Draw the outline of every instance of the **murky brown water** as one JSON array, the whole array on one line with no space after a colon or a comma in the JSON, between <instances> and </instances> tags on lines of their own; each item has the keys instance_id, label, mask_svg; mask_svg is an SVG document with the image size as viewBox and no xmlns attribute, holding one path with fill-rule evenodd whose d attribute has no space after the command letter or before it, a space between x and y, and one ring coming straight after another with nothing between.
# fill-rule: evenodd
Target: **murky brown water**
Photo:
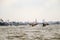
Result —
<instances>
[{"instance_id":1,"label":"murky brown water","mask_svg":"<svg viewBox=\"0 0 60 40\"><path fill-rule=\"evenodd\" d=\"M32 27L28 25L24 26L0 26L0 40L60 40L60 25L49 25L45 27L43 27L40 25L38 25L34 27Z\"/></svg>"}]
</instances>

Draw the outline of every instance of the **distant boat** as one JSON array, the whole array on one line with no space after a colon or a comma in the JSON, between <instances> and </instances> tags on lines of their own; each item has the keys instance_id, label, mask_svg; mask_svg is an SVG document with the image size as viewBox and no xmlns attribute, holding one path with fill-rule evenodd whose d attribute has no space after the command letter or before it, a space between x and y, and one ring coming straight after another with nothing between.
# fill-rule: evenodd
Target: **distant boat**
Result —
<instances>
[{"instance_id":1,"label":"distant boat","mask_svg":"<svg viewBox=\"0 0 60 40\"><path fill-rule=\"evenodd\" d=\"M35 26L38 24L36 23L31 23L28 25Z\"/></svg>"},{"instance_id":2,"label":"distant boat","mask_svg":"<svg viewBox=\"0 0 60 40\"><path fill-rule=\"evenodd\" d=\"M43 23L43 27L47 26L48 25L50 24L47 22L46 23L44 19L42 25Z\"/></svg>"},{"instance_id":3,"label":"distant boat","mask_svg":"<svg viewBox=\"0 0 60 40\"><path fill-rule=\"evenodd\" d=\"M28 24L32 26L32 27L38 25L37 20L34 20L36 21Z\"/></svg>"},{"instance_id":4,"label":"distant boat","mask_svg":"<svg viewBox=\"0 0 60 40\"><path fill-rule=\"evenodd\" d=\"M43 28L44 27L48 25L50 25L46 22L41 24L43 24Z\"/></svg>"}]
</instances>

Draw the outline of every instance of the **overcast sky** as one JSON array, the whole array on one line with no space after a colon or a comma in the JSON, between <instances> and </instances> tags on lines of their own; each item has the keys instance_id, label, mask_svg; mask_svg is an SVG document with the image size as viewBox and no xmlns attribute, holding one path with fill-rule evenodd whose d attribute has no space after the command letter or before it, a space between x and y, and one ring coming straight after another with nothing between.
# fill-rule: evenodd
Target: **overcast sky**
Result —
<instances>
[{"instance_id":1,"label":"overcast sky","mask_svg":"<svg viewBox=\"0 0 60 40\"><path fill-rule=\"evenodd\" d=\"M0 18L7 20L7 19L11 20L22 21L33 21L34 19L38 19L39 22L40 20L44 19L49 21L54 20L60 20L60 0L0 0Z\"/></svg>"}]
</instances>

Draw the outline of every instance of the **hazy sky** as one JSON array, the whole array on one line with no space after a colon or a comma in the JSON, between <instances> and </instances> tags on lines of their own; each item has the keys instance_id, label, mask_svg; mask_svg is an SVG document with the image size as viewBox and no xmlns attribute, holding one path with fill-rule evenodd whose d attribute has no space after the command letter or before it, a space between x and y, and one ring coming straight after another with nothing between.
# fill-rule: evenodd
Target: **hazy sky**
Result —
<instances>
[{"instance_id":1,"label":"hazy sky","mask_svg":"<svg viewBox=\"0 0 60 40\"><path fill-rule=\"evenodd\" d=\"M38 21L42 20L43 19L50 21L51 20L60 20L60 0L0 0L0 18L5 19L6 21L6 19L20 21L33 21L34 19L38 19Z\"/></svg>"}]
</instances>

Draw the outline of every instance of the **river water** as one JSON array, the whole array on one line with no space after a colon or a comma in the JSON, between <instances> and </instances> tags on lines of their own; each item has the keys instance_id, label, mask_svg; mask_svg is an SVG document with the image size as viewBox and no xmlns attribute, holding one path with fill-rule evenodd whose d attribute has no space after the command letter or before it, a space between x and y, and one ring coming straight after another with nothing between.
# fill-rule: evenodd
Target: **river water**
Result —
<instances>
[{"instance_id":1,"label":"river water","mask_svg":"<svg viewBox=\"0 0 60 40\"><path fill-rule=\"evenodd\" d=\"M0 26L0 40L60 40L60 25L49 25L45 27L44 27L41 25L37 25L33 27L29 25L24 25L20 26Z\"/></svg>"}]
</instances>

